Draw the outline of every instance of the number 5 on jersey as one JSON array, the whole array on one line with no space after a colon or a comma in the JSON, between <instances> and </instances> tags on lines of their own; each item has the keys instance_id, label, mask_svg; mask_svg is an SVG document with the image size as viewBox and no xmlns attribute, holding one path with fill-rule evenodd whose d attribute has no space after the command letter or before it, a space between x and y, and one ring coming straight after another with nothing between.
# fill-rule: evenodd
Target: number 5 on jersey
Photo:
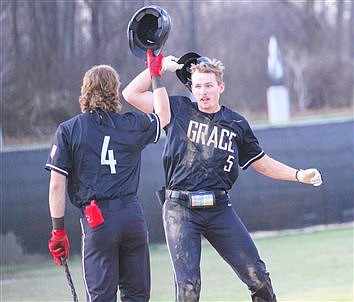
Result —
<instances>
[{"instance_id":1,"label":"number 5 on jersey","mask_svg":"<svg viewBox=\"0 0 354 302\"><path fill-rule=\"evenodd\" d=\"M229 155L227 161L226 159L227 165L224 166L224 171L229 172L230 172L233 165L234 157L235 156Z\"/></svg>"},{"instance_id":2,"label":"number 5 on jersey","mask_svg":"<svg viewBox=\"0 0 354 302\"><path fill-rule=\"evenodd\" d=\"M110 136L105 136L104 139L101 152L101 165L108 165L110 166L111 174L116 174L116 161L114 158L113 150L108 150L109 140L110 142ZM107 156L108 154L108 159L106 158Z\"/></svg>"}]
</instances>

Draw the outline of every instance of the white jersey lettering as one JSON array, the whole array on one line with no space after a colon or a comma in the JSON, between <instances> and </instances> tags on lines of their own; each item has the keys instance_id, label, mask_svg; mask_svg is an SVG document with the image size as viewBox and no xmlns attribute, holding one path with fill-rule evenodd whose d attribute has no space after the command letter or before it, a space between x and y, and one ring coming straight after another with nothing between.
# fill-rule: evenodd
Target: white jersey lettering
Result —
<instances>
[{"instance_id":1,"label":"white jersey lettering","mask_svg":"<svg viewBox=\"0 0 354 302\"><path fill-rule=\"evenodd\" d=\"M228 151L234 153L234 150L232 148L232 139L237 136L236 135L234 132L230 132L229 139Z\"/></svg>"},{"instance_id":2,"label":"white jersey lettering","mask_svg":"<svg viewBox=\"0 0 354 302\"><path fill-rule=\"evenodd\" d=\"M218 148L222 150L227 150L228 143L224 143L224 136L228 137L230 135L230 131L226 129L222 128L221 131L220 139L219 143Z\"/></svg>"},{"instance_id":3,"label":"white jersey lettering","mask_svg":"<svg viewBox=\"0 0 354 302\"><path fill-rule=\"evenodd\" d=\"M187 131L187 137L193 142L204 145L208 146L212 146L215 148L233 153L235 152L233 148L233 140L237 135L233 132L224 128L219 128L215 126L209 131L209 124L200 123L192 120L189 123Z\"/></svg>"},{"instance_id":4,"label":"white jersey lettering","mask_svg":"<svg viewBox=\"0 0 354 302\"><path fill-rule=\"evenodd\" d=\"M206 137L208 133L209 126L207 124L199 123L198 132L197 136L196 143L200 143L204 145L206 144Z\"/></svg>"},{"instance_id":5,"label":"white jersey lettering","mask_svg":"<svg viewBox=\"0 0 354 302\"><path fill-rule=\"evenodd\" d=\"M212 131L207 142L207 146L210 146L213 142L215 148L216 147L218 146L218 134L217 130L218 130L216 126L214 126Z\"/></svg>"},{"instance_id":6,"label":"white jersey lettering","mask_svg":"<svg viewBox=\"0 0 354 302\"><path fill-rule=\"evenodd\" d=\"M195 142L196 140L197 130L194 130L198 128L198 123L194 121L191 120L189 124L187 132L187 136L190 140Z\"/></svg>"}]
</instances>

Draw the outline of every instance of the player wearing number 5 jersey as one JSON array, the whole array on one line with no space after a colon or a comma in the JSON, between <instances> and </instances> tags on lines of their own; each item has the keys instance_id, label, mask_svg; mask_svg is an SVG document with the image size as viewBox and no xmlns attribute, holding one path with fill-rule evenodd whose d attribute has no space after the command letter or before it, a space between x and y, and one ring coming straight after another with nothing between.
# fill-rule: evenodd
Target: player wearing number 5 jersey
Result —
<instances>
[{"instance_id":1,"label":"player wearing number 5 jersey","mask_svg":"<svg viewBox=\"0 0 354 302\"><path fill-rule=\"evenodd\" d=\"M150 114L134 113L119 114L121 106L118 98L120 85L118 74L112 67L105 65L96 66L87 71L83 80L80 102L82 113L60 124L56 132L46 166L51 172L49 196L50 212L53 224L52 236L49 242L49 249L57 263L61 266L61 257L67 258L69 254L69 244L64 225L65 199L66 185L71 202L83 211L80 220L82 231L82 260L84 283L86 291L87 301L116 301L117 287L120 291L121 301L148 301L150 294L150 271L147 227L141 206L136 197L138 187L141 161L141 152L148 144L157 142L160 136L160 129L170 121L170 112L167 92L160 82L162 55L156 57L149 51L147 60L154 86L154 102L155 112Z\"/></svg>"},{"instance_id":2,"label":"player wearing number 5 jersey","mask_svg":"<svg viewBox=\"0 0 354 302\"><path fill-rule=\"evenodd\" d=\"M191 53L178 60L172 56L166 57L163 70L175 71L179 77L192 93L196 100L196 104L184 96L170 97L171 121L165 128L167 137L163 155L163 159L166 181L165 201L163 205L163 220L167 243L174 270L176 301L194 302L199 301L201 285L200 268L201 246L201 236L205 237L247 286L251 292L252 300L256 302L277 301L265 264L261 259L256 247L244 225L232 207L227 193L238 178L238 166L245 170L250 166L266 176L281 180L299 181L317 186L322 183L321 176L317 169L296 170L269 157L261 148L246 119L237 113L220 104L219 99L225 88L223 80L223 64L217 60L213 60ZM142 71L123 91L124 99L145 112L152 112L152 94L148 90L151 82L147 71Z\"/></svg>"}]
</instances>

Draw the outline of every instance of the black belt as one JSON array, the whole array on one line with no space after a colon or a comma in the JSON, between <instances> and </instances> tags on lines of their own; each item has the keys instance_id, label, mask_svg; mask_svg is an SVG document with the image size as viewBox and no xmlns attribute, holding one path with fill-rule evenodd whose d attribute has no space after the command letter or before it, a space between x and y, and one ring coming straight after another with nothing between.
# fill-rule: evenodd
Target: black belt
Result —
<instances>
[{"instance_id":1,"label":"black belt","mask_svg":"<svg viewBox=\"0 0 354 302\"><path fill-rule=\"evenodd\" d=\"M137 198L136 195L132 194L128 195L122 196L121 197L113 199L109 199L97 200L96 202L100 209L101 208L109 208L113 210L117 210L123 208L128 204L133 202L137 202Z\"/></svg>"},{"instance_id":2,"label":"black belt","mask_svg":"<svg viewBox=\"0 0 354 302\"><path fill-rule=\"evenodd\" d=\"M171 198L173 198L181 200L189 200L189 193L193 192L191 191L188 191L172 190L167 189L166 192L166 197ZM216 199L227 196L228 194L228 192L224 190L217 190L213 191L210 191L214 193L215 199ZM203 190L201 190L197 192L203 192ZM192 191L194 192L196 191ZM208 192L207 190L206 192Z\"/></svg>"}]
</instances>

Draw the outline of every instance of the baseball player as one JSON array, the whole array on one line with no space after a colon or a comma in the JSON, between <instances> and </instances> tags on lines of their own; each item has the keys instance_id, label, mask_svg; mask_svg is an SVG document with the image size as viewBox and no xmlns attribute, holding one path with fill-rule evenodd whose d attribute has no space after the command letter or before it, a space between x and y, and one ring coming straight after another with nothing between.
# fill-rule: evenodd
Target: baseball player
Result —
<instances>
[{"instance_id":1,"label":"baseball player","mask_svg":"<svg viewBox=\"0 0 354 302\"><path fill-rule=\"evenodd\" d=\"M150 270L147 227L141 206L136 196L138 186L141 161L141 152L148 144L157 142L160 136L160 129L168 124L170 117L170 112L167 92L160 82L162 59L162 55L155 57L150 50L147 57L147 63L149 67L149 76L153 83L153 101L155 110L152 114L132 113L120 114L121 106L119 99L120 82L117 72L111 67L106 65L94 66L85 73L81 90L80 105L82 113L60 124L56 132L51 150L45 168L51 171L49 194L49 203L53 226L52 235L49 241L49 249L56 263L61 266L61 257L69 258L69 243L64 226L65 198L66 186L71 202L82 211L80 222L82 231L82 259L84 283L86 291L87 301L116 301L117 287L119 285L121 301L148 301L150 294Z\"/></svg>"},{"instance_id":2,"label":"baseball player","mask_svg":"<svg viewBox=\"0 0 354 302\"><path fill-rule=\"evenodd\" d=\"M200 272L201 238L205 237L248 287L253 301L276 301L269 275L253 241L231 204L228 193L239 174L238 165L244 170L250 166L260 173L275 179L300 182L317 186L322 183L320 172L315 169L297 170L271 158L261 148L246 119L239 114L220 104L220 97L226 87L223 81L223 64L218 60L187 54L179 60L172 56L165 57L163 69L173 72L180 69L185 83L197 101L193 103L189 98L180 96L170 97L171 121L165 128L167 138L163 154L163 160L166 182L166 200L163 205L163 222L169 252L173 263L176 301L199 301L201 282ZM153 97L149 89L151 82L148 70L144 70L123 91L123 95L128 102L147 113L153 110Z\"/></svg>"}]
</instances>

